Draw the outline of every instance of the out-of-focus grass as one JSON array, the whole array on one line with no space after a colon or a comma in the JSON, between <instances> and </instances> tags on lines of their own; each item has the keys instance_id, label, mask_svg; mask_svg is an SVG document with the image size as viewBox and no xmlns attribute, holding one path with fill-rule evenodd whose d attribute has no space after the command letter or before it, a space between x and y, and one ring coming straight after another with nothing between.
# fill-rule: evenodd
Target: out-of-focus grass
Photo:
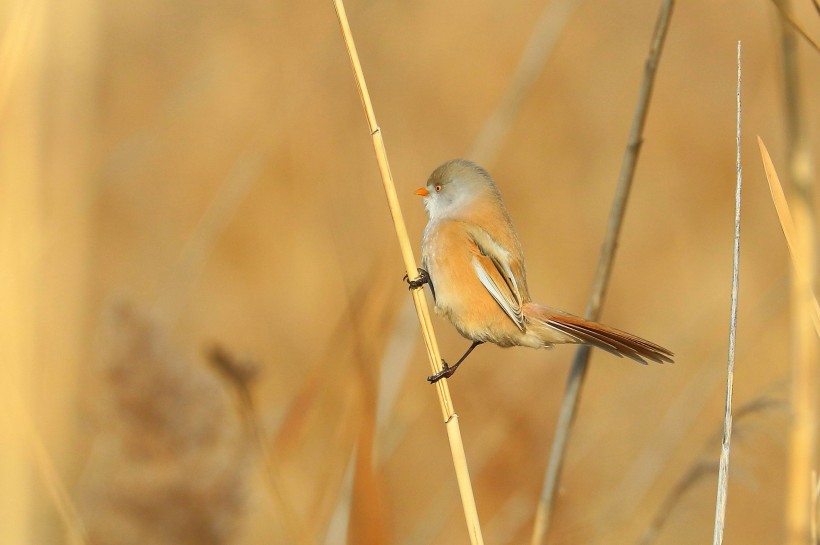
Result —
<instances>
[{"instance_id":1,"label":"out-of-focus grass","mask_svg":"<svg viewBox=\"0 0 820 545\"><path fill-rule=\"evenodd\" d=\"M380 517L379 540L405 544L466 543L461 507L420 341L400 375L387 429L372 424L381 360L400 307L408 303L400 261L331 4L243 1L226 4L187 2L71 2L43 5L39 29L14 66L0 114L0 255L4 383L18 389L65 486L75 497L115 462L95 456L104 437L99 415L110 392L95 367L106 300L123 293L143 309L173 294L175 318L165 335L178 360L202 366L202 349L215 341L260 363L253 395L261 432L279 465L285 495L310 542L339 543L371 516ZM745 129L765 137L776 163L784 155L771 5L697 0L678 5L661 69L603 321L655 340L677 353L677 365L644 368L595 353L559 496L551 543L632 543L647 529L657 507L696 459L721 417L720 373L725 325L733 183L735 43L744 39ZM588 290L657 4L636 2L579 4L492 165L526 251L531 289L536 300L579 313ZM413 192L435 166L467 149L506 87L544 3L351 3L348 7L411 235L418 240L426 218ZM485 348L451 382L488 542L520 543L527 540L553 423L572 351ZM741 406L787 376L788 324L783 280L789 262L761 170L746 168L740 324L761 324L739 337L734 397ZM733 451L726 540L739 543L780 542L785 473L783 422L760 418L760 431ZM62 539L61 524L27 454L2 448L4 495L3 520L18 520L19 542ZM261 472L238 488L243 507L222 536L230 544L288 543ZM237 165L249 153L260 159L257 178L212 234L191 277L179 279L180 256ZM655 543L703 542L711 534L714 486L698 483L671 513ZM462 351L465 343L443 320L433 320L445 358ZM820 80L817 55L800 55L806 97L816 95ZM257 450L236 438L238 470L261 462ZM360 286L369 293L354 325L349 305ZM820 126L818 101L805 101L805 126ZM168 447L159 450L170 460L186 451L194 468L201 452ZM0 29L16 28L11 4L0 9ZM202 482L204 475L186 469L179 484ZM810 4L794 14L810 29ZM140 394L150 399L158 385L148 383ZM187 414L189 401L179 396L178 414ZM649 460L647 479L635 459Z\"/></svg>"}]
</instances>

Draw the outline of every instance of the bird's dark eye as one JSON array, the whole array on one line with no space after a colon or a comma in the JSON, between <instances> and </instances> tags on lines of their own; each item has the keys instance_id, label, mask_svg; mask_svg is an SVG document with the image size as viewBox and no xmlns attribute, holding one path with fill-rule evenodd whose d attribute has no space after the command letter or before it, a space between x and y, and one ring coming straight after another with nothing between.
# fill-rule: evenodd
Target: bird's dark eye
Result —
<instances>
[{"instance_id":1,"label":"bird's dark eye","mask_svg":"<svg viewBox=\"0 0 820 545\"><path fill-rule=\"evenodd\" d=\"M435 189L436 192L440 192L442 190L442 186L440 185L436 185L434 189Z\"/></svg>"}]
</instances>

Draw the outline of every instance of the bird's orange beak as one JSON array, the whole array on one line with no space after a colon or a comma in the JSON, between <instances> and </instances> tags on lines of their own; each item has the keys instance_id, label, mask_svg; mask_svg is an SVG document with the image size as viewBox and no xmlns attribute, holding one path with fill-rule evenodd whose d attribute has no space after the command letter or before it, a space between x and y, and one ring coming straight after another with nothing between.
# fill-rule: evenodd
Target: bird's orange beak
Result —
<instances>
[{"instance_id":1,"label":"bird's orange beak","mask_svg":"<svg viewBox=\"0 0 820 545\"><path fill-rule=\"evenodd\" d=\"M415 193L417 195L425 197L429 195L429 191L422 187L416 190Z\"/></svg>"}]
</instances>

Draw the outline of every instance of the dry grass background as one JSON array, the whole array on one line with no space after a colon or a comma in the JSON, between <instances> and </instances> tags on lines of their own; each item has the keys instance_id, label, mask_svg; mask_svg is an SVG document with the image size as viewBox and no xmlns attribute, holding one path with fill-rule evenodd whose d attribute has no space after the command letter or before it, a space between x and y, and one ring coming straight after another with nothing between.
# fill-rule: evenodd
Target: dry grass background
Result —
<instances>
[{"instance_id":1,"label":"dry grass background","mask_svg":"<svg viewBox=\"0 0 820 545\"><path fill-rule=\"evenodd\" d=\"M293 543L384 543L415 545L468 542L445 435L417 329L359 104L331 2L128 2L11 0L0 6L0 351L6 376L0 387L0 543ZM603 320L675 350L676 365L643 367L595 353L565 467L550 543L637 543L680 480L699 475L679 499L654 543L698 543L710 539L714 509L714 473L696 471L717 462L723 402L733 214L735 46L744 40L744 214L735 404L756 408L736 417L727 518L727 543L779 543L783 538L789 378L788 256L751 134L763 135L776 164L784 157L778 30L770 2L692 0L675 7ZM526 251L534 298L577 313L584 310L658 2L580 2L492 164L486 165L498 180ZM413 191L441 161L464 154L506 87L543 2L350 2L346 4L411 234L418 240L426 218ZM527 542L572 348L539 351L482 347L451 382L487 543ZM800 44L805 119L817 158L820 121L820 56ZM434 320L444 356L452 358L467 346L447 323ZM235 375L216 372L206 354L215 342L235 357ZM820 22L809 2L795 3L796 16L816 38Z\"/></svg>"}]
</instances>

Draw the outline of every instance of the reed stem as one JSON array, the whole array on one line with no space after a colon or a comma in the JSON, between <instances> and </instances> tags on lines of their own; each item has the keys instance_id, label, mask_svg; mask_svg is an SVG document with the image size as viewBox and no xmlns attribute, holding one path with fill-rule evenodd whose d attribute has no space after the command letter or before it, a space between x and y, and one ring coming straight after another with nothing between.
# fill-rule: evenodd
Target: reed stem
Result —
<instances>
[{"instance_id":1,"label":"reed stem","mask_svg":"<svg viewBox=\"0 0 820 545\"><path fill-rule=\"evenodd\" d=\"M335 8L364 110L390 211L393 221L408 278L415 279L418 275L416 262L403 217L389 165L381 130L378 125L344 7L343 0L334 0ZM435 384L447 432L459 489L472 545L482 545L483 541L458 420L450 395L447 380L441 380ZM434 374L442 370L441 359L425 298L422 289L410 290L419 320L431 368Z\"/></svg>"},{"instance_id":2,"label":"reed stem","mask_svg":"<svg viewBox=\"0 0 820 545\"><path fill-rule=\"evenodd\" d=\"M733 247L733 272L731 294L731 302L726 389L724 422L721 449L719 460L719 472L713 540L713 545L722 545L724 537L725 518L728 488L728 475L732 428L732 401L737 320L740 243L740 219L742 178L741 155L741 42L738 42L737 53L736 132L736 174L735 215Z\"/></svg>"},{"instance_id":3,"label":"reed stem","mask_svg":"<svg viewBox=\"0 0 820 545\"><path fill-rule=\"evenodd\" d=\"M606 235L602 248L590 297L585 314L586 319L595 320L599 315L614 260L614 256L642 141L643 129L647 116L655 75L670 21L674 0L664 0L661 6L644 69L644 75L612 206ZM585 345L577 349L567 382L541 494L537 508L531 544L538 545L545 543L554 507L555 495L567 447L570 430L576 414L583 382L588 365L590 348Z\"/></svg>"}]
</instances>

